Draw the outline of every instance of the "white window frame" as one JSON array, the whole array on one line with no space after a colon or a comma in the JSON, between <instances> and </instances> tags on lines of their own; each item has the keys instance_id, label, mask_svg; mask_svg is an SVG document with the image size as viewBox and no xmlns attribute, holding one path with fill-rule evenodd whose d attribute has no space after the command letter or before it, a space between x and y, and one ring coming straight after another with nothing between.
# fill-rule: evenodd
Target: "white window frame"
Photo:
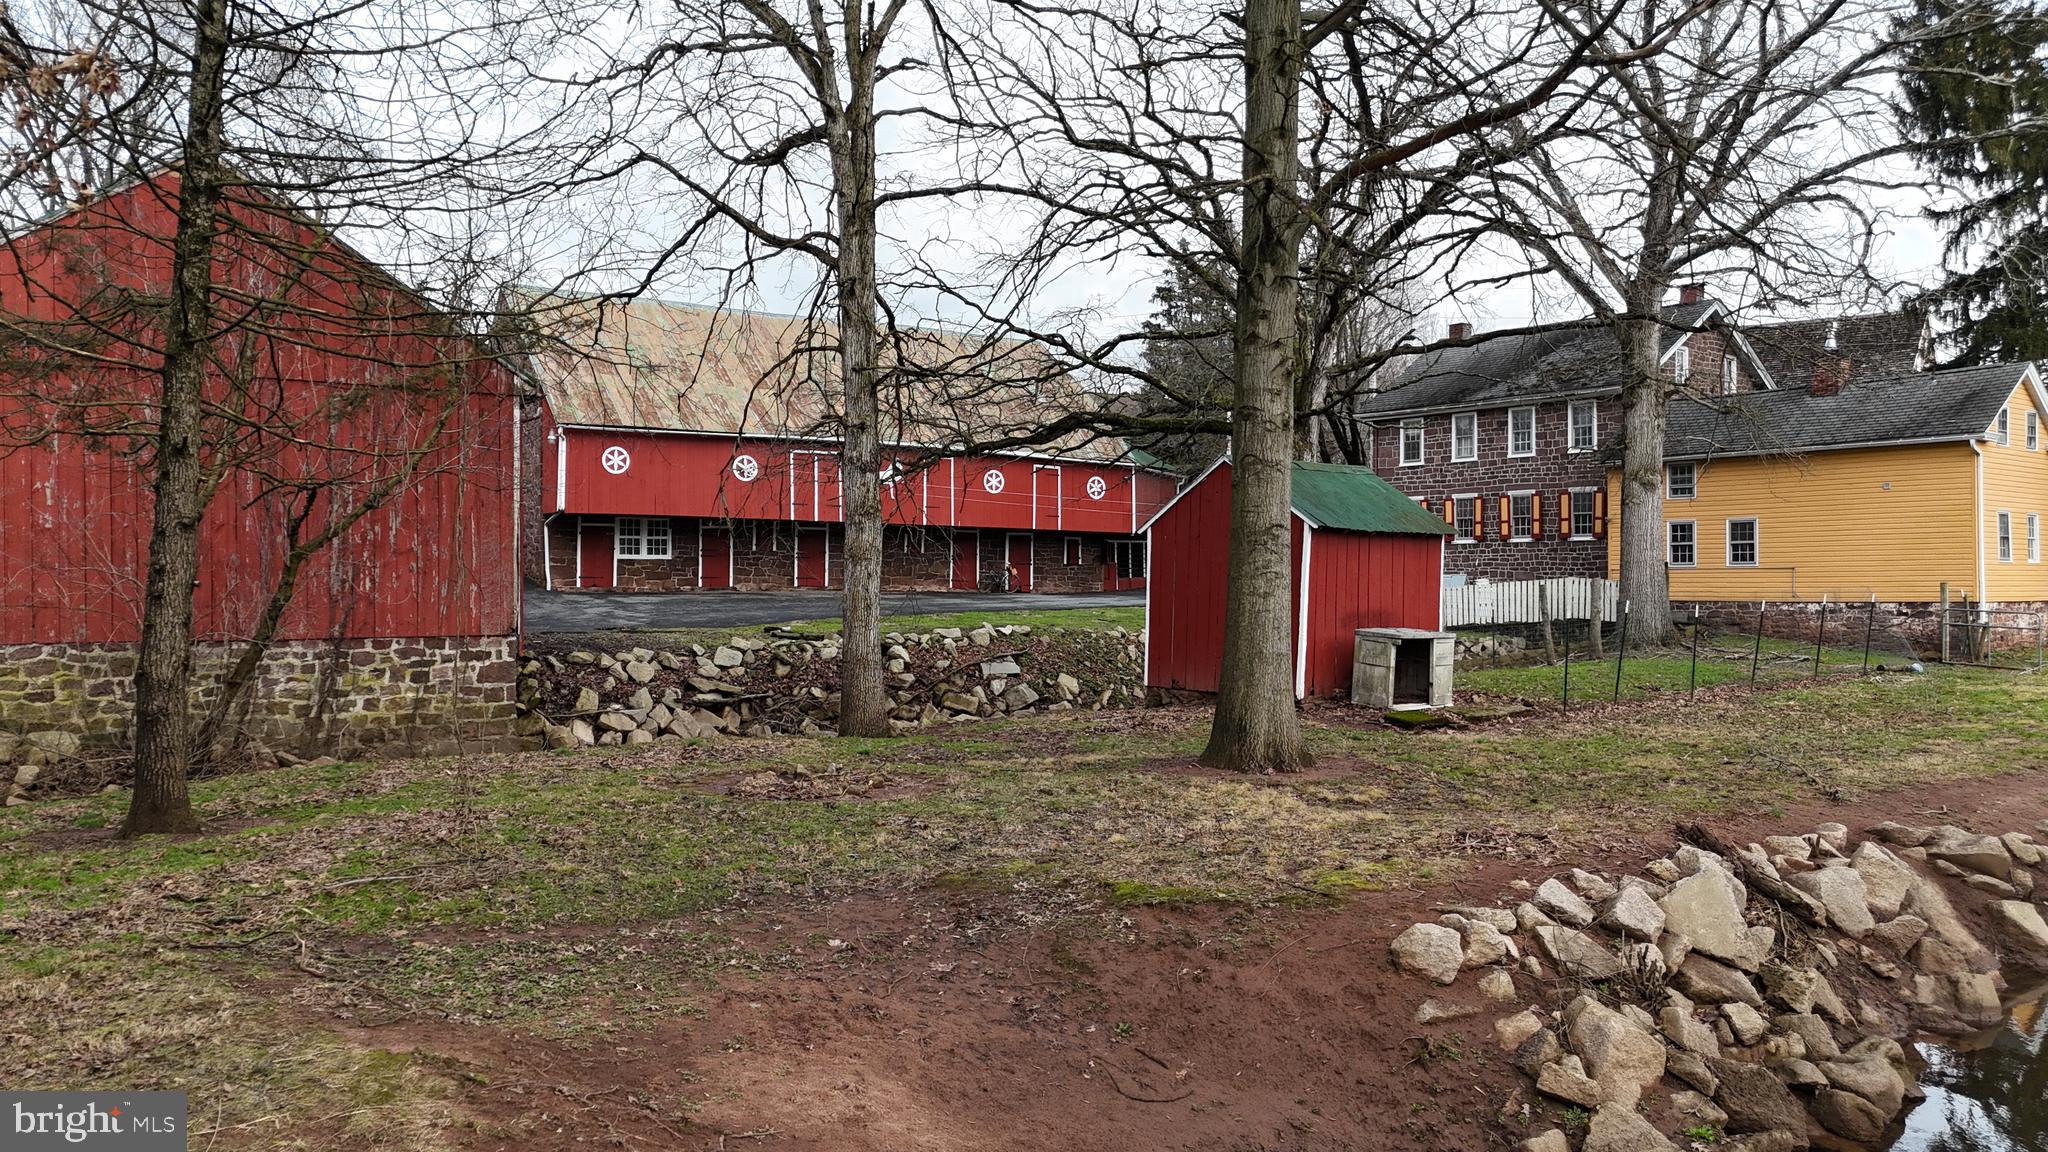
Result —
<instances>
[{"instance_id":1,"label":"white window frame","mask_svg":"<svg viewBox=\"0 0 2048 1152\"><path fill-rule=\"evenodd\" d=\"M1523 490L1505 493L1509 503L1509 542L1533 542L1536 525L1535 490ZM1530 531L1519 533L1515 532L1515 507L1517 501L1527 501L1529 508L1528 524Z\"/></svg>"},{"instance_id":2,"label":"white window frame","mask_svg":"<svg viewBox=\"0 0 2048 1152\"><path fill-rule=\"evenodd\" d=\"M1084 546L1081 537L1069 535L1062 538L1062 560L1063 566L1076 567L1084 565ZM1070 549L1073 559L1068 561L1067 556Z\"/></svg>"},{"instance_id":3,"label":"white window frame","mask_svg":"<svg viewBox=\"0 0 2048 1152\"><path fill-rule=\"evenodd\" d=\"M2013 561L2012 516L2008 510L1998 510L1996 514L1996 537L1998 558L2001 563L2009 563Z\"/></svg>"},{"instance_id":4,"label":"white window frame","mask_svg":"<svg viewBox=\"0 0 2048 1152\"><path fill-rule=\"evenodd\" d=\"M1597 449L1599 441L1598 416L1597 402L1583 400L1569 403L1567 418L1567 448L1570 453L1588 452ZM1585 424L1587 431L1587 441L1582 445L1579 441L1578 431L1580 426L1579 415L1582 410L1588 415Z\"/></svg>"},{"instance_id":5,"label":"white window frame","mask_svg":"<svg viewBox=\"0 0 2048 1152\"><path fill-rule=\"evenodd\" d=\"M1466 493L1451 495L1452 507L1451 523L1454 530L1453 543L1469 544L1477 542L1482 510L1478 493ZM1459 534L1459 503L1470 501L1472 512L1472 532L1468 534Z\"/></svg>"},{"instance_id":6,"label":"white window frame","mask_svg":"<svg viewBox=\"0 0 2048 1152\"><path fill-rule=\"evenodd\" d=\"M1724 559L1727 566L1733 568L1755 568L1760 566L1761 552L1761 538L1760 521L1755 517L1733 517L1724 521ZM1732 526L1737 523L1745 523L1750 525L1750 543L1752 558L1746 562L1739 562L1734 558L1735 536Z\"/></svg>"},{"instance_id":7,"label":"white window frame","mask_svg":"<svg viewBox=\"0 0 2048 1152\"><path fill-rule=\"evenodd\" d=\"M1454 462L1475 462L1478 458L1478 445L1479 437L1477 412L1465 412L1451 414L1450 459ZM1469 450L1461 455L1460 446L1460 430L1461 422L1469 432Z\"/></svg>"},{"instance_id":8,"label":"white window frame","mask_svg":"<svg viewBox=\"0 0 2048 1152\"><path fill-rule=\"evenodd\" d=\"M1597 489L1582 487L1569 489L1570 498L1566 512L1566 538L1570 540L1588 540L1596 538L1593 529L1597 526L1599 512L1598 508ZM1577 502L1582 495L1586 497L1588 510L1587 524L1588 530L1582 533L1578 531Z\"/></svg>"},{"instance_id":9,"label":"white window frame","mask_svg":"<svg viewBox=\"0 0 2048 1152\"><path fill-rule=\"evenodd\" d=\"M2040 563L2040 517L2038 513L2028 513L2026 519L2027 563Z\"/></svg>"},{"instance_id":10,"label":"white window frame","mask_svg":"<svg viewBox=\"0 0 2048 1152\"><path fill-rule=\"evenodd\" d=\"M2029 411L2026 415L2026 437L2025 446L2028 451L2038 451L2039 443L2040 421L2038 412Z\"/></svg>"},{"instance_id":11,"label":"white window frame","mask_svg":"<svg viewBox=\"0 0 2048 1152\"><path fill-rule=\"evenodd\" d=\"M619 516L614 518L614 560L673 560L673 527L668 517ZM658 526L662 549L658 552L651 550L651 529ZM626 545L629 535L634 542L634 551L628 551ZM632 525L632 532L627 531L627 525Z\"/></svg>"},{"instance_id":12,"label":"white window frame","mask_svg":"<svg viewBox=\"0 0 2048 1152\"><path fill-rule=\"evenodd\" d=\"M2010 445L2010 410L2008 405L2000 408L1994 422L1993 441L2001 446Z\"/></svg>"},{"instance_id":13,"label":"white window frame","mask_svg":"<svg viewBox=\"0 0 2048 1152\"><path fill-rule=\"evenodd\" d=\"M1673 353L1672 378L1674 383L1681 384L1688 382L1690 374L1690 348L1681 344Z\"/></svg>"},{"instance_id":14,"label":"white window frame","mask_svg":"<svg viewBox=\"0 0 2048 1152\"><path fill-rule=\"evenodd\" d=\"M1422 465L1426 460L1426 419L1404 419L1399 426L1399 465L1404 466L1413 466ZM1414 444L1415 452L1412 459L1409 452L1411 430L1414 434Z\"/></svg>"},{"instance_id":15,"label":"white window frame","mask_svg":"<svg viewBox=\"0 0 2048 1152\"><path fill-rule=\"evenodd\" d=\"M1698 563L1699 541L1697 522L1693 520L1667 520L1666 525L1666 555L1667 567L1676 568L1696 568ZM1675 547L1677 542L1674 538L1674 530L1682 526L1688 530L1688 539L1686 543L1692 558L1687 561L1681 562L1675 559Z\"/></svg>"},{"instance_id":16,"label":"white window frame","mask_svg":"<svg viewBox=\"0 0 2048 1152\"><path fill-rule=\"evenodd\" d=\"M1697 463L1690 461L1675 461L1666 464L1666 498L1673 500L1693 500L1697 497L1698 476ZM1686 492L1681 496L1676 481L1677 470L1682 468L1688 471L1689 481Z\"/></svg>"},{"instance_id":17,"label":"white window frame","mask_svg":"<svg viewBox=\"0 0 2048 1152\"><path fill-rule=\"evenodd\" d=\"M1507 411L1507 456L1511 458L1524 458L1536 456L1536 415L1537 409L1533 406L1510 407ZM1526 418L1527 448L1519 451L1515 448L1516 439L1516 425L1518 415Z\"/></svg>"},{"instance_id":18,"label":"white window frame","mask_svg":"<svg viewBox=\"0 0 2048 1152\"><path fill-rule=\"evenodd\" d=\"M1739 387L1739 365L1737 357L1733 355L1724 355L1722 359L1722 376L1721 385L1723 395L1732 395L1736 393Z\"/></svg>"}]
</instances>

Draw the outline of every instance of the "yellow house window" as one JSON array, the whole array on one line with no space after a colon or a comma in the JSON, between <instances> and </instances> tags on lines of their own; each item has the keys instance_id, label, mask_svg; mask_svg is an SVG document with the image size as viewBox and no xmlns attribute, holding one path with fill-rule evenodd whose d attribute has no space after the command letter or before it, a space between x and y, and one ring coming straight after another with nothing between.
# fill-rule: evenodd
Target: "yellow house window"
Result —
<instances>
[{"instance_id":1,"label":"yellow house window","mask_svg":"<svg viewBox=\"0 0 2048 1152\"><path fill-rule=\"evenodd\" d=\"M1727 564L1732 567L1753 567L1759 564L1759 544L1758 521L1753 518L1727 520Z\"/></svg>"},{"instance_id":2,"label":"yellow house window","mask_svg":"<svg viewBox=\"0 0 2048 1152\"><path fill-rule=\"evenodd\" d=\"M1671 567L1691 568L1697 563L1696 526L1694 521L1669 521L1667 525L1667 560Z\"/></svg>"},{"instance_id":3,"label":"yellow house window","mask_svg":"<svg viewBox=\"0 0 2048 1152\"><path fill-rule=\"evenodd\" d=\"M1998 557L2001 562L2011 562L2013 558L2012 523L2011 512L2001 510L1997 514L1997 539Z\"/></svg>"},{"instance_id":4,"label":"yellow house window","mask_svg":"<svg viewBox=\"0 0 2048 1152\"><path fill-rule=\"evenodd\" d=\"M2030 451L2038 450L2039 445L2039 414L2034 412L2028 412L2026 418L2026 449Z\"/></svg>"},{"instance_id":5,"label":"yellow house window","mask_svg":"<svg viewBox=\"0 0 2048 1152\"><path fill-rule=\"evenodd\" d=\"M1993 438L1994 442L2000 445L2008 445L2010 441L2010 414L2009 407L2001 407L1996 417Z\"/></svg>"}]
</instances>

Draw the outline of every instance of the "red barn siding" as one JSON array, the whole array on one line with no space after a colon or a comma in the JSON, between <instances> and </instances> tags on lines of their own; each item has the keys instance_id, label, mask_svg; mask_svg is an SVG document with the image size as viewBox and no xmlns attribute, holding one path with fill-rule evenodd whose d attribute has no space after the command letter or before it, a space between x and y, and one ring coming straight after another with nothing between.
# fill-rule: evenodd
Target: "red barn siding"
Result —
<instances>
[{"instance_id":1,"label":"red barn siding","mask_svg":"<svg viewBox=\"0 0 2048 1152\"><path fill-rule=\"evenodd\" d=\"M216 270L227 300L263 299L266 290L286 302L256 330L250 406L261 426L293 425L291 437L260 433L243 444L243 465L229 469L209 506L201 534L195 629L200 640L233 640L249 634L287 553L284 503L263 473L317 481L356 476L320 499L355 498L376 454L433 443L417 474L386 504L359 521L305 568L278 639L510 636L519 625L514 388L509 373L461 336L429 332L419 302L343 247L292 217L261 205L239 204ZM137 445L119 438L68 433L24 443L12 434L48 423L50 397L75 397L91 386L113 414L150 401L159 387L151 333L122 332L88 379L58 372L0 385L0 643L116 643L136 641L152 505ZM162 290L175 217L164 195L168 178L113 196L12 244L0 269L0 308L58 319L105 285ZM436 372L459 374L459 390L377 385ZM357 404L329 413L322 404L353 390ZM208 387L217 404L230 393L218 378ZM445 404L456 404L442 433L433 434Z\"/></svg>"},{"instance_id":2,"label":"red barn siding","mask_svg":"<svg viewBox=\"0 0 2048 1152\"><path fill-rule=\"evenodd\" d=\"M1292 518L1292 612L1295 652L1303 693L1313 697L1349 692L1353 633L1359 627L1394 626L1434 629L1440 624L1442 537L1309 529L1299 515ZM1213 693L1219 689L1228 576L1230 504L1229 467L1225 464L1212 471L1150 525L1146 637L1146 683L1150 687ZM1307 602L1302 597L1304 555L1308 566Z\"/></svg>"},{"instance_id":3,"label":"red barn siding","mask_svg":"<svg viewBox=\"0 0 2048 1152\"><path fill-rule=\"evenodd\" d=\"M549 457L544 507L577 513L836 522L841 519L837 455L831 444L705 433L665 433L572 427L560 429L559 462L566 465L564 500L554 505L555 457ZM932 461L901 449L885 455L902 477L884 489L883 512L888 523L1131 535L1175 493L1173 478L1123 465L1061 461L1055 467L1029 457L942 457ZM626 471L615 474L604 467L605 451L617 447L627 454ZM758 472L750 482L736 477L731 466L740 455L751 456ZM986 475L1001 474L1000 492L988 492ZM1100 499L1087 493L1090 479L1103 480Z\"/></svg>"},{"instance_id":4,"label":"red barn siding","mask_svg":"<svg viewBox=\"0 0 2048 1152\"><path fill-rule=\"evenodd\" d=\"M1350 692L1354 630L1366 627L1403 627L1432 630L1440 626L1443 537L1387 534L1371 534L1315 530L1310 551L1309 607L1310 641L1303 666L1305 695L1322 696Z\"/></svg>"}]
</instances>

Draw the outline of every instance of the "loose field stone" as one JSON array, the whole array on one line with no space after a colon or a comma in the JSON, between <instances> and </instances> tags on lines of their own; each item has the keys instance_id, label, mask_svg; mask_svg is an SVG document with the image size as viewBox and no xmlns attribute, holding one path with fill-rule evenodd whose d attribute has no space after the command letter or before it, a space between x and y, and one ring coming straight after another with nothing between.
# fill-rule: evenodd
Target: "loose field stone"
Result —
<instances>
[{"instance_id":1,"label":"loose field stone","mask_svg":"<svg viewBox=\"0 0 2048 1152\"><path fill-rule=\"evenodd\" d=\"M1661 1079L1665 1071L1666 1047L1660 1039L1619 1012L1607 1008L1589 995L1582 995L1565 1010L1564 1021L1571 1048L1583 1059L1587 1072L1600 1084L1604 1100L1633 1105L1643 1090Z\"/></svg>"},{"instance_id":2,"label":"loose field stone","mask_svg":"<svg viewBox=\"0 0 2048 1152\"><path fill-rule=\"evenodd\" d=\"M1830 923L1852 937L1866 936L1876 925L1862 876L1856 869L1836 867L1794 875L1788 882L1817 899L1826 911Z\"/></svg>"},{"instance_id":3,"label":"loose field stone","mask_svg":"<svg viewBox=\"0 0 2048 1152\"><path fill-rule=\"evenodd\" d=\"M1945 825L1938 829L1926 846L1931 859L1948 862L1969 871L2000 877L2008 873L2012 865L2011 855L2001 841L1994 837L1978 835L1956 827Z\"/></svg>"},{"instance_id":4,"label":"loose field stone","mask_svg":"<svg viewBox=\"0 0 2048 1152\"><path fill-rule=\"evenodd\" d=\"M1528 1038L1544 1028L1541 1018L1534 1009L1525 1009L1520 1012L1496 1019L1494 1029L1497 1041L1504 1052L1514 1052Z\"/></svg>"},{"instance_id":5,"label":"loose field stone","mask_svg":"<svg viewBox=\"0 0 2048 1152\"><path fill-rule=\"evenodd\" d=\"M1675 1152L1675 1146L1633 1110L1633 1106L1615 1103L1600 1107L1593 1118L1581 1152Z\"/></svg>"},{"instance_id":6,"label":"loose field stone","mask_svg":"<svg viewBox=\"0 0 2048 1152\"><path fill-rule=\"evenodd\" d=\"M1535 933L1539 946L1547 957L1565 974L1578 979L1593 981L1608 979L1620 973L1622 969L1618 957L1598 941L1574 929L1556 925L1539 927Z\"/></svg>"},{"instance_id":7,"label":"loose field stone","mask_svg":"<svg viewBox=\"0 0 2048 1152\"><path fill-rule=\"evenodd\" d=\"M1917 876L1912 868L1894 854L1873 841L1866 841L1859 845L1851 857L1851 866L1863 881L1867 906L1877 920L1889 920L1898 914Z\"/></svg>"},{"instance_id":8,"label":"loose field stone","mask_svg":"<svg viewBox=\"0 0 2048 1152\"><path fill-rule=\"evenodd\" d=\"M1738 1041L1745 1046L1755 1044L1767 1032L1767 1024L1755 1009L1744 1003L1738 1001L1720 1006L1723 1016L1728 1022Z\"/></svg>"},{"instance_id":9,"label":"loose field stone","mask_svg":"<svg viewBox=\"0 0 2048 1152\"><path fill-rule=\"evenodd\" d=\"M1873 942L1882 944L1896 954L1905 955L1925 936L1930 926L1918 917L1910 914L1901 914L1895 918L1879 925L1873 931L1870 938Z\"/></svg>"},{"instance_id":10,"label":"loose field stone","mask_svg":"<svg viewBox=\"0 0 2048 1152\"><path fill-rule=\"evenodd\" d=\"M1448 985L1454 981L1463 964L1463 947L1459 934L1454 930L1438 924L1415 924L1397 936L1390 946L1390 958L1398 968L1419 975L1443 985Z\"/></svg>"},{"instance_id":11,"label":"loose field stone","mask_svg":"<svg viewBox=\"0 0 2048 1152\"><path fill-rule=\"evenodd\" d=\"M2037 909L2030 904L2015 900L1993 902L1990 908L1994 929L2007 944L2037 967L2048 966L2048 923Z\"/></svg>"},{"instance_id":12,"label":"loose field stone","mask_svg":"<svg viewBox=\"0 0 2048 1152\"><path fill-rule=\"evenodd\" d=\"M1769 1070L1761 1066L1723 1058L1706 1061L1719 1082L1713 1100L1729 1114L1727 1130L1735 1134L1776 1130L1805 1131L1807 1113L1793 1093Z\"/></svg>"},{"instance_id":13,"label":"loose field stone","mask_svg":"<svg viewBox=\"0 0 2048 1152\"><path fill-rule=\"evenodd\" d=\"M1665 930L1685 935L1694 952L1719 959L1733 961L1747 956L1748 948L1744 935L1746 927L1730 876L1715 867L1696 871L1675 884L1660 905L1665 915Z\"/></svg>"},{"instance_id":14,"label":"loose field stone","mask_svg":"<svg viewBox=\"0 0 2048 1152\"><path fill-rule=\"evenodd\" d=\"M1592 906L1556 878L1546 879L1537 889L1533 901L1536 907L1557 922L1574 927L1585 927L1592 924L1595 916Z\"/></svg>"},{"instance_id":15,"label":"loose field stone","mask_svg":"<svg viewBox=\"0 0 2048 1152\"><path fill-rule=\"evenodd\" d=\"M1601 1085L1585 1074L1579 1056L1565 1056L1560 1060L1545 1064L1537 1073L1536 1088L1542 1093L1588 1108L1597 1108L1603 1101Z\"/></svg>"},{"instance_id":16,"label":"loose field stone","mask_svg":"<svg viewBox=\"0 0 2048 1152\"><path fill-rule=\"evenodd\" d=\"M1810 1110L1817 1121L1829 1131L1859 1143L1872 1143L1881 1136L1889 1118L1868 1101L1852 1094L1834 1089L1822 1089L1814 1095Z\"/></svg>"},{"instance_id":17,"label":"loose field stone","mask_svg":"<svg viewBox=\"0 0 2048 1152\"><path fill-rule=\"evenodd\" d=\"M1599 926L1638 940L1654 943L1663 933L1665 922L1664 910L1642 889L1630 887L1620 891L1598 919Z\"/></svg>"},{"instance_id":18,"label":"loose field stone","mask_svg":"<svg viewBox=\"0 0 2048 1152\"><path fill-rule=\"evenodd\" d=\"M1516 997L1516 990L1511 976L1506 970L1496 968L1483 975L1477 983L1478 990L1487 1000L1497 1003L1505 1003L1513 1001Z\"/></svg>"},{"instance_id":19,"label":"loose field stone","mask_svg":"<svg viewBox=\"0 0 2048 1152\"><path fill-rule=\"evenodd\" d=\"M597 711L602 705L600 695L593 689L587 686L580 689L573 710L579 713L589 713Z\"/></svg>"},{"instance_id":20,"label":"loose field stone","mask_svg":"<svg viewBox=\"0 0 2048 1152\"><path fill-rule=\"evenodd\" d=\"M1682 992L1697 1001L1712 1004L1741 1003L1760 1008L1764 1001L1749 977L1738 970L1701 955L1689 955L1673 975L1673 983Z\"/></svg>"}]
</instances>

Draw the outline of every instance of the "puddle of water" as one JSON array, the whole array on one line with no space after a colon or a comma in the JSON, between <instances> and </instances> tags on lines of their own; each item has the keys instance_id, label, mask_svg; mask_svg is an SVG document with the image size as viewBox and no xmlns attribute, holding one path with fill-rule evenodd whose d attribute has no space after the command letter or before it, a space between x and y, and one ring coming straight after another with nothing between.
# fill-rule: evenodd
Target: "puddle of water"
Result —
<instances>
[{"instance_id":1,"label":"puddle of water","mask_svg":"<svg viewBox=\"0 0 2048 1152\"><path fill-rule=\"evenodd\" d=\"M2048 985L2023 996L2003 1026L1943 1044L1923 1043L1918 1048L1928 1064L1920 1080L1928 1098L1908 1113L1902 1135L1888 1147L1894 1152L2048 1152Z\"/></svg>"}]
</instances>

